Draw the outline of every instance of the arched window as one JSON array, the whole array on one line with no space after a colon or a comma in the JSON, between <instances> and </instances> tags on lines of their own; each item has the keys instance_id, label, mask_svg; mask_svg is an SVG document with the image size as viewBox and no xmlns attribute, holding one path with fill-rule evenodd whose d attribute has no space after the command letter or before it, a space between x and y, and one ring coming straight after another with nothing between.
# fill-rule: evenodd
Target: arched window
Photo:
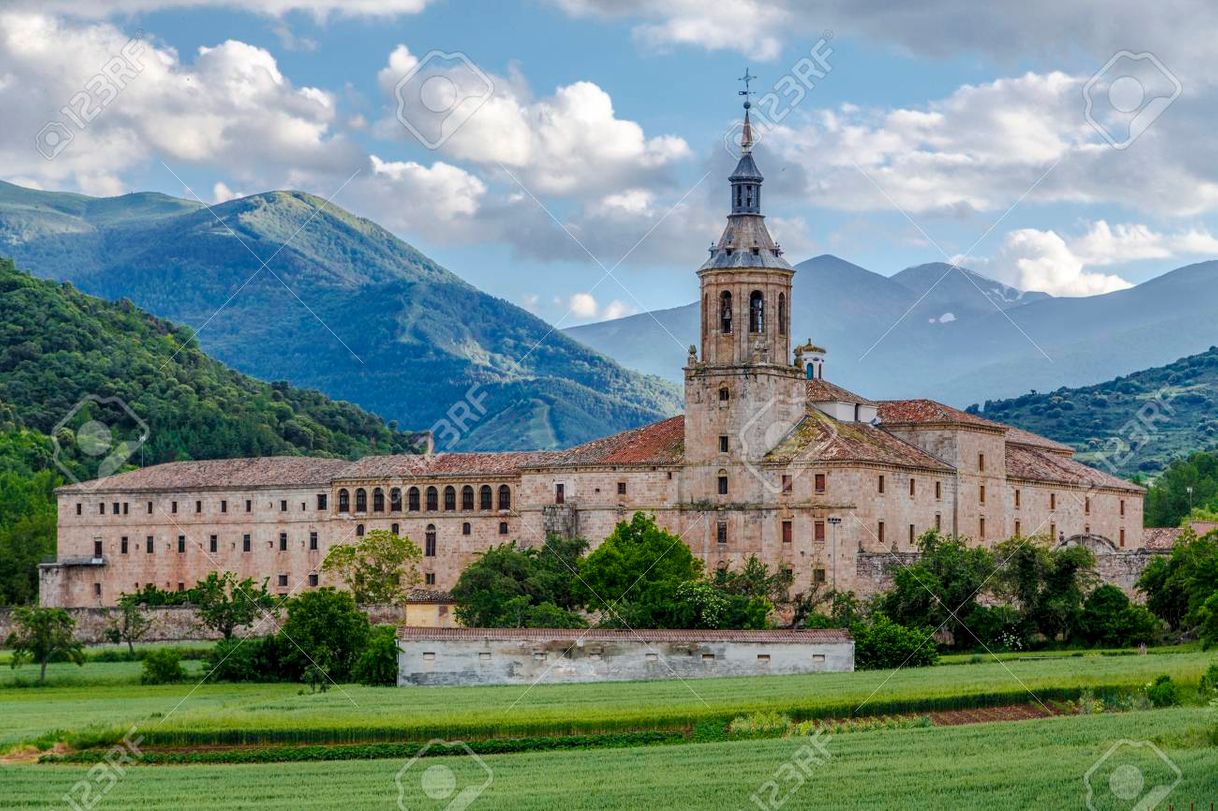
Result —
<instances>
[{"instance_id":1,"label":"arched window","mask_svg":"<svg viewBox=\"0 0 1218 811\"><path fill-rule=\"evenodd\" d=\"M367 494L365 488L358 488L355 493L355 512L367 512Z\"/></svg>"},{"instance_id":2,"label":"arched window","mask_svg":"<svg viewBox=\"0 0 1218 811\"><path fill-rule=\"evenodd\" d=\"M412 512L416 512L420 510L420 493L417 487L413 486L409 488L407 495L408 503L407 501L408 510Z\"/></svg>"},{"instance_id":3,"label":"arched window","mask_svg":"<svg viewBox=\"0 0 1218 811\"><path fill-rule=\"evenodd\" d=\"M350 511L350 498L349 491L345 488L339 490L338 496L339 508L339 512L345 513Z\"/></svg>"},{"instance_id":4,"label":"arched window","mask_svg":"<svg viewBox=\"0 0 1218 811\"><path fill-rule=\"evenodd\" d=\"M444 511L456 511L456 491L454 487L450 485L444 489Z\"/></svg>"},{"instance_id":5,"label":"arched window","mask_svg":"<svg viewBox=\"0 0 1218 811\"><path fill-rule=\"evenodd\" d=\"M474 491L471 485L466 485L462 487L461 500L461 507L462 511L472 511L474 508Z\"/></svg>"},{"instance_id":6,"label":"arched window","mask_svg":"<svg viewBox=\"0 0 1218 811\"><path fill-rule=\"evenodd\" d=\"M362 524L358 524L356 527L356 537L363 537L365 533L365 526Z\"/></svg>"},{"instance_id":7,"label":"arched window","mask_svg":"<svg viewBox=\"0 0 1218 811\"><path fill-rule=\"evenodd\" d=\"M433 486L429 486L426 491L426 511L438 511L438 490Z\"/></svg>"},{"instance_id":8,"label":"arched window","mask_svg":"<svg viewBox=\"0 0 1218 811\"><path fill-rule=\"evenodd\" d=\"M761 291L755 290L750 294L749 309L749 332L758 334L764 333L765 329L764 321L765 317L764 310L764 299Z\"/></svg>"},{"instance_id":9,"label":"arched window","mask_svg":"<svg viewBox=\"0 0 1218 811\"><path fill-rule=\"evenodd\" d=\"M378 512L384 512L385 508L385 502L384 491L379 486L373 490L373 511Z\"/></svg>"},{"instance_id":10,"label":"arched window","mask_svg":"<svg viewBox=\"0 0 1218 811\"><path fill-rule=\"evenodd\" d=\"M401 489L395 487L390 490L390 510L393 512L402 512L402 493Z\"/></svg>"},{"instance_id":11,"label":"arched window","mask_svg":"<svg viewBox=\"0 0 1218 811\"><path fill-rule=\"evenodd\" d=\"M717 478L718 494L723 495L728 495L728 476L726 470L719 470Z\"/></svg>"},{"instance_id":12,"label":"arched window","mask_svg":"<svg viewBox=\"0 0 1218 811\"><path fill-rule=\"evenodd\" d=\"M491 486L487 485L482 485L480 489L480 510L493 510L493 492Z\"/></svg>"},{"instance_id":13,"label":"arched window","mask_svg":"<svg viewBox=\"0 0 1218 811\"><path fill-rule=\"evenodd\" d=\"M730 291L722 291L720 298L720 319L721 325L720 330L722 334L732 334L732 296Z\"/></svg>"},{"instance_id":14,"label":"arched window","mask_svg":"<svg viewBox=\"0 0 1218 811\"><path fill-rule=\"evenodd\" d=\"M500 486L498 490L498 509L502 511L511 509L511 491L509 486L505 484Z\"/></svg>"},{"instance_id":15,"label":"arched window","mask_svg":"<svg viewBox=\"0 0 1218 811\"><path fill-rule=\"evenodd\" d=\"M787 319L786 298L784 293L779 293L778 300L778 331L780 335L787 335Z\"/></svg>"},{"instance_id":16,"label":"arched window","mask_svg":"<svg viewBox=\"0 0 1218 811\"><path fill-rule=\"evenodd\" d=\"M730 400L730 389L725 385L720 387L719 392L719 398L720 402L726 402Z\"/></svg>"},{"instance_id":17,"label":"arched window","mask_svg":"<svg viewBox=\"0 0 1218 811\"><path fill-rule=\"evenodd\" d=\"M436 527L432 524L428 524L425 531L425 548L424 553L426 557L436 557L437 538Z\"/></svg>"}]
</instances>

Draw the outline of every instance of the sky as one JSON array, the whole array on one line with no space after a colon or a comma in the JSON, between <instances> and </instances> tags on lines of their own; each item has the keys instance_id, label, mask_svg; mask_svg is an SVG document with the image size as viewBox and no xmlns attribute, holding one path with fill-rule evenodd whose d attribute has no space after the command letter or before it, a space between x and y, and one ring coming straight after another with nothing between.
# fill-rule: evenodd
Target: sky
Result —
<instances>
[{"instance_id":1,"label":"sky","mask_svg":"<svg viewBox=\"0 0 1218 811\"><path fill-rule=\"evenodd\" d=\"M1026 0L1020 4L964 2L620 0L0 0L0 178L26 186L106 196L153 190L212 204L272 189L300 189L379 223L478 287L563 327L686 304L696 299L696 269L722 228L741 112L741 75L750 70L766 220L792 262L829 252L885 276L924 262L954 261L1015 286L1069 297L1119 291L1182 265L1218 257L1218 164L1211 121L1218 107L1217 3L1161 2Z\"/></svg>"}]
</instances>

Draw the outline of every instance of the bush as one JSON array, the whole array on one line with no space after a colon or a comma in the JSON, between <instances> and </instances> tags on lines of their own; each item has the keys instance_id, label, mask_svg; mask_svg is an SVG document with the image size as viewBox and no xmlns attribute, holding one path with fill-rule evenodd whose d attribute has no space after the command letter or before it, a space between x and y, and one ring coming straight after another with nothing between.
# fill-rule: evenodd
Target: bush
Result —
<instances>
[{"instance_id":1,"label":"bush","mask_svg":"<svg viewBox=\"0 0 1218 811\"><path fill-rule=\"evenodd\" d=\"M245 640L235 639L221 640L208 654L207 659L209 671L208 678L217 681L242 682L274 682L295 680L295 676L288 674L283 661L285 642L276 636L246 638Z\"/></svg>"},{"instance_id":2,"label":"bush","mask_svg":"<svg viewBox=\"0 0 1218 811\"><path fill-rule=\"evenodd\" d=\"M1179 697L1177 688L1169 675L1161 675L1151 684L1147 686L1146 691L1147 697L1154 707L1166 707L1179 705Z\"/></svg>"},{"instance_id":3,"label":"bush","mask_svg":"<svg viewBox=\"0 0 1218 811\"><path fill-rule=\"evenodd\" d=\"M1211 664L1201 679L1201 686L1202 690L1210 692L1218 692L1218 662Z\"/></svg>"},{"instance_id":4,"label":"bush","mask_svg":"<svg viewBox=\"0 0 1218 811\"><path fill-rule=\"evenodd\" d=\"M150 685L172 683L184 680L187 675L181 664L181 658L177 651L171 648L161 648L148 651L144 656L141 683Z\"/></svg>"},{"instance_id":5,"label":"bush","mask_svg":"<svg viewBox=\"0 0 1218 811\"><path fill-rule=\"evenodd\" d=\"M1088 644L1112 647L1124 647L1153 642L1159 634L1160 624L1156 617L1145 607L1132 603L1124 592L1116 586L1106 584L1098 587L1086 598L1080 622L1079 634Z\"/></svg>"},{"instance_id":6,"label":"bush","mask_svg":"<svg viewBox=\"0 0 1218 811\"><path fill-rule=\"evenodd\" d=\"M1000 605L991 607L978 605L969 615L964 625L973 633L965 639L957 640L958 644L965 645L979 640L981 645L992 651L1018 651L1026 649L1030 642L1031 630L1027 621L1016 609L1008 605Z\"/></svg>"},{"instance_id":7,"label":"bush","mask_svg":"<svg viewBox=\"0 0 1218 811\"><path fill-rule=\"evenodd\" d=\"M366 616L361 612L350 594L325 587L308 592L287 601L287 618L279 632L286 642L283 646L284 673L295 679L303 677L307 671L313 671L313 681L340 682L349 679L356 661L366 646L369 634L369 624Z\"/></svg>"},{"instance_id":8,"label":"bush","mask_svg":"<svg viewBox=\"0 0 1218 811\"><path fill-rule=\"evenodd\" d=\"M925 666L936 664L938 653L931 629L926 627L906 627L894 622L881 613L875 612L869 621L852 625L851 632L855 642L855 667L859 670Z\"/></svg>"},{"instance_id":9,"label":"bush","mask_svg":"<svg viewBox=\"0 0 1218 811\"><path fill-rule=\"evenodd\" d=\"M368 643L359 657L353 670L353 678L361 684L372 686L396 686L398 673L398 657L399 649L396 634L396 627L389 625L378 625L370 633Z\"/></svg>"}]
</instances>

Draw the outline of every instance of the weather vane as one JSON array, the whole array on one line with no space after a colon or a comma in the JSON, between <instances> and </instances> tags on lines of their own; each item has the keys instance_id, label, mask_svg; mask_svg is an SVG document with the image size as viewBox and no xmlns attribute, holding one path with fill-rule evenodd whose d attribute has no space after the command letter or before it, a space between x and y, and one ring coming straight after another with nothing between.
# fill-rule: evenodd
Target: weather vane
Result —
<instances>
[{"instance_id":1,"label":"weather vane","mask_svg":"<svg viewBox=\"0 0 1218 811\"><path fill-rule=\"evenodd\" d=\"M747 66L744 76L740 77L739 80L744 83L744 90L738 91L738 95L745 96L745 107L751 106L750 105L748 98L751 95L755 94L755 91L750 91L749 86L750 82L758 77L751 75Z\"/></svg>"}]
</instances>

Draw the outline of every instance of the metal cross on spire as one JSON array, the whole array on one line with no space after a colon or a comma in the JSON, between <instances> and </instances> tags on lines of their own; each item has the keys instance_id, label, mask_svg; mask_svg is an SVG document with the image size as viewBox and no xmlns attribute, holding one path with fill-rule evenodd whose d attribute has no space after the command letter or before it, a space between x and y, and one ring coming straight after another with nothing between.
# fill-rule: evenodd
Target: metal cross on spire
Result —
<instances>
[{"instance_id":1,"label":"metal cross on spire","mask_svg":"<svg viewBox=\"0 0 1218 811\"><path fill-rule=\"evenodd\" d=\"M755 91L751 91L749 87L751 81L757 78L755 75L751 75L747 67L744 75L737 80L744 83L744 90L738 91L738 95L744 96L746 100L745 103L746 107L750 106L748 100L748 96L755 94Z\"/></svg>"}]
</instances>

